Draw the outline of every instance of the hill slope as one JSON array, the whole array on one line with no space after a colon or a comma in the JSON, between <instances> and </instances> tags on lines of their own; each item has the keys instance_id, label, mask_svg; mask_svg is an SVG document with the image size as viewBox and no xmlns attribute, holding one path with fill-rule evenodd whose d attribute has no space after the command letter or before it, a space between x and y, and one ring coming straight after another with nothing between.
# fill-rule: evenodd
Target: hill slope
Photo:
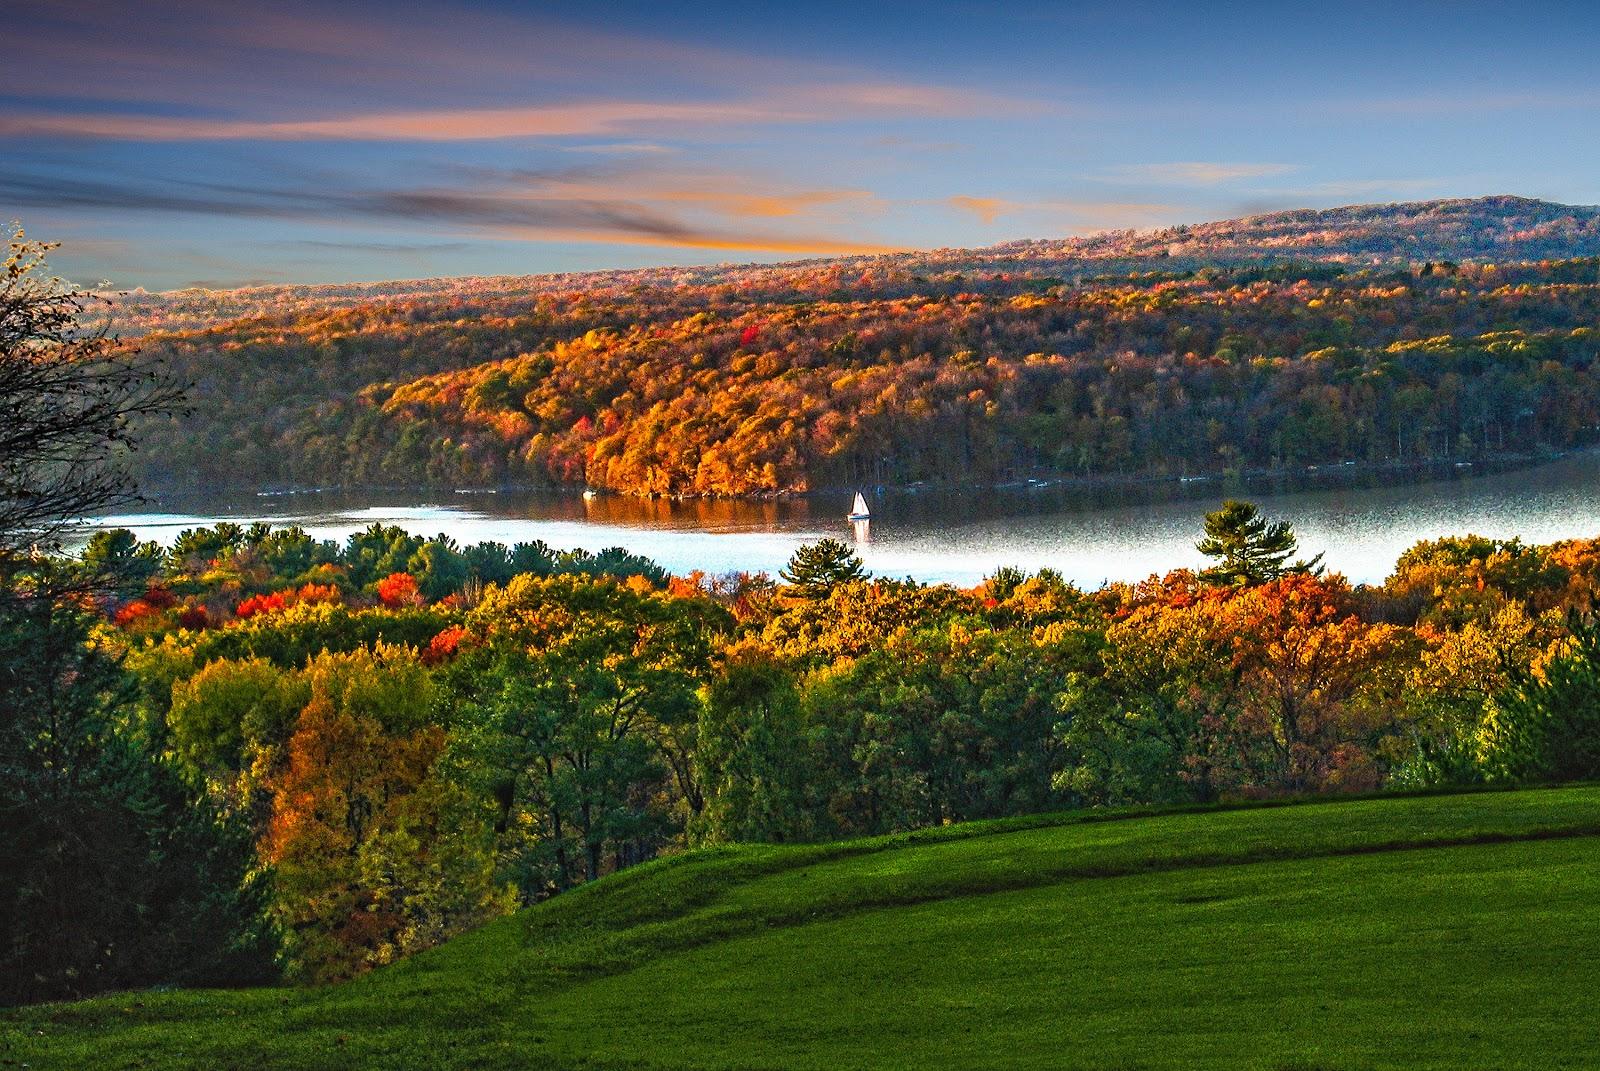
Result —
<instances>
[{"instance_id":1,"label":"hill slope","mask_svg":"<svg viewBox=\"0 0 1600 1071\"><path fill-rule=\"evenodd\" d=\"M1044 818L813 847L745 847L695 853L625 871L404 963L332 990L136 994L0 1017L9 1061L39 1067L310 1068L384 1067L873 1068L946 1066L1072 1068L1549 1068L1589 1066L1600 1032L1588 999L1600 984L1599 787L1510 793L1334 802L1158 816Z\"/></svg>"},{"instance_id":2,"label":"hill slope","mask_svg":"<svg viewBox=\"0 0 1600 1071\"><path fill-rule=\"evenodd\" d=\"M267 487L595 487L631 495L764 496L923 482L978 486L1035 477L1143 479L1356 462L1392 466L1518 458L1585 445L1600 433L1600 259L1534 260L1600 253L1600 210L1497 198L1286 213L1158 232L800 264L651 272L272 291L272 313L200 330L150 334L141 344L193 385L193 413L140 427L139 476L151 488L256 490Z\"/></svg>"},{"instance_id":3,"label":"hill slope","mask_svg":"<svg viewBox=\"0 0 1600 1071\"><path fill-rule=\"evenodd\" d=\"M829 270L853 277L865 271L936 273L948 271L1106 271L1111 263L1127 268L1200 264L1226 265L1277 260L1365 265L1438 261L1566 259L1600 254L1600 206L1576 206L1511 195L1281 211L1228 220L1145 230L1116 230L1080 237L1021 240L984 248L933 250L759 264L682 266L517 276L407 280L342 284L253 286L230 290L191 289L117 295L120 331L130 336L153 330L187 330L245 318L391 302L531 300L543 295L651 288L663 289L753 283L763 287Z\"/></svg>"},{"instance_id":4,"label":"hill slope","mask_svg":"<svg viewBox=\"0 0 1600 1071\"><path fill-rule=\"evenodd\" d=\"M1356 264L1408 263L1417 261L1530 260L1594 255L1600 245L1600 206L1570 206L1510 194L1467 199L1449 199L1281 211L1236 219L1145 231L1119 231L1087 238L1013 243L999 247L1023 259L1039 256L1121 259L1159 258L1220 264L1289 259Z\"/></svg>"}]
</instances>

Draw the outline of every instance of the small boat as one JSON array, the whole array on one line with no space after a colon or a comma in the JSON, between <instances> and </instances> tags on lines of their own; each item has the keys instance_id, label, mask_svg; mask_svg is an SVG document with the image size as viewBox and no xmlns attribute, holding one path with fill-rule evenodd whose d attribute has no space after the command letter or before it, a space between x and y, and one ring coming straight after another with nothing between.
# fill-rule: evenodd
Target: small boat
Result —
<instances>
[{"instance_id":1,"label":"small boat","mask_svg":"<svg viewBox=\"0 0 1600 1071\"><path fill-rule=\"evenodd\" d=\"M582 498L587 501L592 501L598 497L598 492L591 488L586 488L582 494Z\"/></svg>"},{"instance_id":2,"label":"small boat","mask_svg":"<svg viewBox=\"0 0 1600 1071\"><path fill-rule=\"evenodd\" d=\"M870 513L866 501L861 493L857 491L853 506L846 519L853 521L862 521L870 519Z\"/></svg>"}]
</instances>

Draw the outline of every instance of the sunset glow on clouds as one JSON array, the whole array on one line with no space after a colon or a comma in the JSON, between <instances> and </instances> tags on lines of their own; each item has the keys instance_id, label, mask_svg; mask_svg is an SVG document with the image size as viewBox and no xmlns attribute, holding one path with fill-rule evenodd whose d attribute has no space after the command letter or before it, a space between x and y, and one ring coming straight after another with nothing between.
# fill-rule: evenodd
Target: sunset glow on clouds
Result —
<instances>
[{"instance_id":1,"label":"sunset glow on clouds","mask_svg":"<svg viewBox=\"0 0 1600 1071\"><path fill-rule=\"evenodd\" d=\"M1533 10L1492 34L1470 32L1494 11L1452 4L1452 23L1355 4L1319 24L1313 50L1306 23L1267 5L1203 13L1178 4L1086 5L795 5L767 13L735 5L362 3L253 5L167 0L139 4L11 0L8 63L0 69L0 214L67 243L59 263L77 276L145 286L543 271L963 245L1184 222L1280 207L1505 192L1593 202L1593 108L1592 65L1535 55L1531 42L1579 49L1595 19L1563 7L1563 33L1546 33L1558 13ZM1496 43L1492 69L1464 40ZM1450 105L1475 99L1496 101L1488 111Z\"/></svg>"}]
</instances>

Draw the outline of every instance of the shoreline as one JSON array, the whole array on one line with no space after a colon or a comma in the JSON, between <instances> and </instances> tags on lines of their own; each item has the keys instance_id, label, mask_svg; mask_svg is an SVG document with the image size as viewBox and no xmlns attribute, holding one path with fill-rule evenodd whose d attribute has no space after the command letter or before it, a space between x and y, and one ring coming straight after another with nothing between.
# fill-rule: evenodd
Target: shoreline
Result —
<instances>
[{"instance_id":1,"label":"shoreline","mask_svg":"<svg viewBox=\"0 0 1600 1071\"><path fill-rule=\"evenodd\" d=\"M952 497L998 492L1109 493L1157 488L1185 489L1199 497L1205 489L1224 488L1249 493L1253 484L1276 482L1289 485L1272 490L1300 490L1357 485L1360 480L1389 475L1401 475L1403 484L1420 484L1455 478L1497 474L1530 468L1587 453L1600 453L1600 444L1566 450L1498 455L1466 461L1436 460L1337 461L1302 466L1201 472L1196 474L1086 475L1041 472L1037 475L987 483L917 481L907 484L830 485L806 490L743 495L639 494L576 485L520 484L456 487L444 484L343 484L324 486L220 486L205 488L152 484L144 496L147 504L173 503L192 497L291 499L304 496L382 494L523 495L568 500L604 498L642 503L728 503L754 505L819 501L864 490L881 497L919 496Z\"/></svg>"}]
</instances>

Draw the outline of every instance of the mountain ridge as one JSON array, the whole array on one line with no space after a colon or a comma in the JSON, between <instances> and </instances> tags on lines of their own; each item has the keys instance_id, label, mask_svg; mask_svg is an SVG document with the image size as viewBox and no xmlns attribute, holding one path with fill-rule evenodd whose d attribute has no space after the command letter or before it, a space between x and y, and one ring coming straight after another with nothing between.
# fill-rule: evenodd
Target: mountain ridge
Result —
<instances>
[{"instance_id":1,"label":"mountain ridge","mask_svg":"<svg viewBox=\"0 0 1600 1071\"><path fill-rule=\"evenodd\" d=\"M199 295L196 306L151 306L141 346L168 362L205 414L142 425L138 475L151 487L485 487L594 488L641 496L769 497L828 489L937 483L978 487L1030 478L1146 479L1343 464L1474 463L1583 447L1600 435L1600 259L1600 217L1600 211L1505 196L1288 213L1010 251L961 251L753 266L301 289L245 296Z\"/></svg>"},{"instance_id":2,"label":"mountain ridge","mask_svg":"<svg viewBox=\"0 0 1600 1071\"><path fill-rule=\"evenodd\" d=\"M1404 225L1433 224L1435 229L1458 222L1484 224L1493 220L1522 227L1508 235L1490 233L1491 241L1480 246L1485 252L1491 245L1508 246L1518 240L1528 240L1527 228L1548 227L1563 222L1584 223L1583 236L1600 240L1600 206L1571 205L1513 194L1496 194L1473 198L1447 198L1418 201L1362 203L1324 208L1285 209L1239 217L1160 228L1126 229L1077 238L1057 239L1024 239L997 247L1031 249L1042 246L1075 251L1098 248L1110 242L1137 243L1136 248L1150 251L1133 255L1162 255L1160 243L1174 244L1238 233L1278 237L1297 228L1332 236L1378 221L1392 221L1397 230ZM1194 254L1214 252L1201 247ZM1116 255L1130 255L1125 248Z\"/></svg>"},{"instance_id":3,"label":"mountain ridge","mask_svg":"<svg viewBox=\"0 0 1600 1071\"><path fill-rule=\"evenodd\" d=\"M119 330L130 335L158 329L190 329L245 316L269 314L284 303L307 302L331 309L392 300L448 299L461 296L566 293L602 287L712 285L736 279L773 279L821 270L1000 271L1095 271L1151 265L1166 267L1300 261L1365 266L1431 261L1538 260L1600 255L1600 206L1570 205L1512 194L1294 209L1160 228L1110 230L1087 235L1017 239L983 247L947 247L868 255L551 273L450 276L319 284L290 283L222 289L137 290L115 295Z\"/></svg>"}]
</instances>

